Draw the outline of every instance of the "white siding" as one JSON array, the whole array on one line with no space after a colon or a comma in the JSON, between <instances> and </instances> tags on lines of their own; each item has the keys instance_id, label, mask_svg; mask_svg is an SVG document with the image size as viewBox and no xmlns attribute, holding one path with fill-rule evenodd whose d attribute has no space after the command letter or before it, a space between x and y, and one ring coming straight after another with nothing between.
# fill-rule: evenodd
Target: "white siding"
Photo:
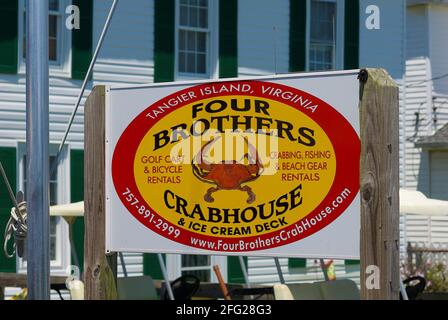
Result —
<instances>
[{"instance_id":1,"label":"white siding","mask_svg":"<svg viewBox=\"0 0 448 320\"><path fill-rule=\"evenodd\" d=\"M133 0L133 5L129 7L129 3L119 2L108 33L94 69L93 78L94 84L126 84L147 83L153 81L153 0ZM24 141L26 137L25 88L25 74L16 75L0 75L0 146L15 146L18 140ZM68 78L50 76L50 141L56 143L60 142L64 133L82 82ZM93 43L95 47L105 21L111 3L107 1L94 1ZM67 140L72 148L83 148L83 104L81 104ZM88 95L93 83L89 83L85 96Z\"/></svg>"},{"instance_id":2,"label":"white siding","mask_svg":"<svg viewBox=\"0 0 448 320\"><path fill-rule=\"evenodd\" d=\"M440 129L444 124L448 122L448 95L444 95L436 94L434 96L434 106L436 109L435 113L436 121L436 125L437 129Z\"/></svg>"},{"instance_id":3,"label":"white siding","mask_svg":"<svg viewBox=\"0 0 448 320\"><path fill-rule=\"evenodd\" d=\"M427 152L421 152L424 150L415 147L415 143L419 138L433 134L444 125L448 122L448 95L442 95L433 93L433 86L430 60L427 58L416 58L407 61L406 86L405 127L405 141L401 142L405 145L405 163L406 173L403 187L415 190L417 189L423 192L428 196L430 195L429 176L431 167Z\"/></svg>"},{"instance_id":4,"label":"white siding","mask_svg":"<svg viewBox=\"0 0 448 320\"><path fill-rule=\"evenodd\" d=\"M416 58L407 61L406 78L406 89L405 124L405 132L404 139L400 142L405 145L405 153L406 157L405 162L406 174L403 187L416 190L418 186L420 190L425 189L425 181L424 176L419 175L421 165L425 164L420 162L421 154L420 148L415 148L414 144L420 137L432 134L434 130L432 115L432 91L431 82L427 80L431 78L430 64L428 58Z\"/></svg>"},{"instance_id":5,"label":"white siding","mask_svg":"<svg viewBox=\"0 0 448 320\"><path fill-rule=\"evenodd\" d=\"M406 165L405 188L410 189L418 189L430 197L438 197L442 195L430 192L437 186L439 192L446 193L447 187L442 185L446 180L443 175L443 164L447 170L447 162L436 153L435 159L433 154L419 148L415 148L414 144L420 137L430 135L443 126L448 120L448 109L445 103L448 99L439 95L432 99L432 82L427 80L431 78L429 60L425 58L411 60L407 61L406 116ZM413 215L407 215L401 218L401 251L403 255L408 241L425 243L436 242L448 242L448 217L432 217ZM419 122L416 126L416 113L419 113ZM437 107L436 112L433 111L433 107Z\"/></svg>"},{"instance_id":6,"label":"white siding","mask_svg":"<svg viewBox=\"0 0 448 320\"><path fill-rule=\"evenodd\" d=\"M131 84L149 83L153 82L153 73L154 65L153 61L154 29L154 0L133 0L132 5L127 1L120 1L115 12L107 35L94 68L93 80L95 84L108 84L112 85ZM94 1L94 19L93 34L94 44L96 44L101 32L111 5L110 1Z\"/></svg>"},{"instance_id":7,"label":"white siding","mask_svg":"<svg viewBox=\"0 0 448 320\"><path fill-rule=\"evenodd\" d=\"M406 215L405 219L406 221L406 235L405 242L401 249L404 250L408 242L415 242L423 244L427 246L436 243L441 243L448 244L448 216L434 216Z\"/></svg>"},{"instance_id":8,"label":"white siding","mask_svg":"<svg viewBox=\"0 0 448 320\"><path fill-rule=\"evenodd\" d=\"M18 141L25 141L26 137L26 120L25 97L25 75L20 74L16 75L0 75L0 145L5 146L16 146ZM50 142L60 142L63 135L79 91L80 82L69 79L54 77L50 77L49 97L50 123ZM83 146L83 122L82 117L77 117L74 122L71 133L69 134L67 142L78 149ZM83 106L79 110L79 114L83 115Z\"/></svg>"},{"instance_id":9,"label":"white siding","mask_svg":"<svg viewBox=\"0 0 448 320\"><path fill-rule=\"evenodd\" d=\"M244 0L238 2L238 62L239 66L238 71L240 76L262 75L288 72L289 64L289 0L279 0L275 1L267 0Z\"/></svg>"},{"instance_id":10,"label":"white siding","mask_svg":"<svg viewBox=\"0 0 448 320\"><path fill-rule=\"evenodd\" d=\"M135 276L139 276L143 275L143 255L139 253L124 253L123 255L124 257L126 270L129 277ZM118 257L118 277L124 277L123 266L121 265L121 261Z\"/></svg>"},{"instance_id":11,"label":"white siding","mask_svg":"<svg viewBox=\"0 0 448 320\"><path fill-rule=\"evenodd\" d=\"M406 66L405 142L405 164L406 172L404 186L408 189L418 189L430 197L443 197L447 190L445 173L448 169L446 159L442 153L435 153L415 147L414 144L420 137L434 134L439 129L448 121L448 97L444 88L448 83L443 80L432 80L432 78L448 72L446 61L448 46L446 42L447 32L448 11L446 6L432 5L419 5L408 8L407 21L407 54L408 60ZM404 252L407 241L424 243L428 244L432 242L448 242L448 217L432 217L413 215L406 215L401 218L402 245L400 249ZM419 116L419 120L416 124L416 112Z\"/></svg>"},{"instance_id":12,"label":"white siding","mask_svg":"<svg viewBox=\"0 0 448 320\"><path fill-rule=\"evenodd\" d=\"M426 243L430 242L431 236L429 230L430 222L430 218L425 216L415 215L406 215L406 242L422 242Z\"/></svg>"}]
</instances>

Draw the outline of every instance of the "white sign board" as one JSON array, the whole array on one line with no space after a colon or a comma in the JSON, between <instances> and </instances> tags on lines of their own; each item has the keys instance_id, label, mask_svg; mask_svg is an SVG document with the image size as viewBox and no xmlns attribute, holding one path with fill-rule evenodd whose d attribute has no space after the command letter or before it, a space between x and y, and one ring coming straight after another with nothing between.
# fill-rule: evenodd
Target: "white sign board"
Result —
<instances>
[{"instance_id":1,"label":"white sign board","mask_svg":"<svg viewBox=\"0 0 448 320\"><path fill-rule=\"evenodd\" d=\"M217 81L156 84L134 87L106 88L106 251L115 251L257 256L358 259L360 231L359 166L360 145L359 134L359 92L358 71L344 71Z\"/></svg>"}]
</instances>

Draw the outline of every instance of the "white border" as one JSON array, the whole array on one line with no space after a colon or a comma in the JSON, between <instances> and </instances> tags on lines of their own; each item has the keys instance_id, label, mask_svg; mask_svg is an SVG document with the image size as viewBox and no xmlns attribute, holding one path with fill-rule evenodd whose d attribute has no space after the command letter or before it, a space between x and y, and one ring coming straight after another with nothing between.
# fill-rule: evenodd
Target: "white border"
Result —
<instances>
[{"instance_id":1,"label":"white border","mask_svg":"<svg viewBox=\"0 0 448 320\"><path fill-rule=\"evenodd\" d=\"M117 87L106 86L105 91L105 149L105 166L106 170L111 168L110 150L109 140L111 136L110 117L111 98L110 95L112 91L116 91L132 89L142 89L168 87L173 87L173 92L175 87L182 86L191 86L208 83L222 83L232 81L271 80L294 79L303 79L315 77L327 77L327 78L344 75L359 75L360 68L351 70L295 73L281 74L262 76L240 77L220 79L215 79L193 80L135 85L115 86ZM285 257L317 259L324 256L321 254L312 254L287 256L271 252L283 247L293 244L282 245L270 248L251 251L231 252L226 252L206 250L178 243L179 249L158 251L147 249L140 249L121 247L117 252L153 253L180 254L215 255L216 256L239 256L244 255L248 256L269 257ZM106 186L105 190L106 194L106 230L105 241L106 255L113 252L110 248L111 239L109 223L111 220L110 214L111 208L111 189L113 185L111 174L106 174ZM360 253L356 255L345 255L325 254L325 258L336 259L360 259ZM357 194L345 211L352 210L351 208L356 205L360 205L360 195L359 190ZM342 221L347 217L342 215L325 227L334 226ZM299 241L315 241L316 232L311 235ZM159 235L154 232L155 237L159 237L164 240L176 242ZM186 252L189 250L194 250L194 252ZM186 247L187 251L181 249Z\"/></svg>"}]
</instances>

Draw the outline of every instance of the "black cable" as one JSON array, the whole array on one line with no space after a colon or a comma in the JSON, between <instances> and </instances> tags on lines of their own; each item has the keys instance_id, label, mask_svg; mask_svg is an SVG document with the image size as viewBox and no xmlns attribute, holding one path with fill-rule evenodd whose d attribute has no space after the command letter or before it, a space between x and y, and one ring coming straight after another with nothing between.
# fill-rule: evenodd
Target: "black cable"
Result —
<instances>
[{"instance_id":1,"label":"black cable","mask_svg":"<svg viewBox=\"0 0 448 320\"><path fill-rule=\"evenodd\" d=\"M441 76L434 77L430 79L419 81L419 82L407 85L406 86L407 88L412 87L419 86L417 85L423 84L428 82L442 79L448 77L448 72L447 74L439 75Z\"/></svg>"}]
</instances>

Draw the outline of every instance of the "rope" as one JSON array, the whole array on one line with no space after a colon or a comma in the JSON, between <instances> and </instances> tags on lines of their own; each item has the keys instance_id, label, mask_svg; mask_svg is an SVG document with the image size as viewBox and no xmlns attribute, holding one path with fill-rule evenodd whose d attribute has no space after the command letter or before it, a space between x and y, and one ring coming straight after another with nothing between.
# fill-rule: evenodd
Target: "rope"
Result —
<instances>
[{"instance_id":1,"label":"rope","mask_svg":"<svg viewBox=\"0 0 448 320\"><path fill-rule=\"evenodd\" d=\"M23 247L27 234L27 224L26 226L27 219L26 202L24 201L18 204L19 211L14 206L11 210L10 217L6 226L4 234L4 247L3 245L4 254L9 258L14 258L17 249L17 251L20 258L23 254ZM8 252L8 241L14 236L13 252L11 253ZM16 245L19 244L19 246Z\"/></svg>"}]
</instances>

